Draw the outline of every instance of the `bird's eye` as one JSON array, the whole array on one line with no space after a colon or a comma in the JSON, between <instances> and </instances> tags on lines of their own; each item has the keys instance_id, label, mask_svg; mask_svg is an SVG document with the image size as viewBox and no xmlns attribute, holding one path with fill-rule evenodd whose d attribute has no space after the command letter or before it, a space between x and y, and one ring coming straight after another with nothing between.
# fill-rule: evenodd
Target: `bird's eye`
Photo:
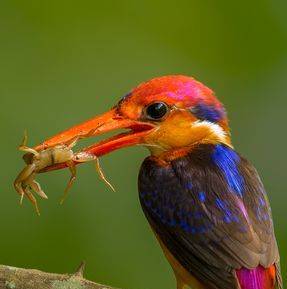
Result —
<instances>
[{"instance_id":1,"label":"bird's eye","mask_svg":"<svg viewBox=\"0 0 287 289\"><path fill-rule=\"evenodd\" d=\"M168 108L167 104L166 104L162 102L155 102L157 103L153 103L146 107L145 113L146 115L149 119L158 120L162 119L166 114L168 112Z\"/></svg>"}]
</instances>

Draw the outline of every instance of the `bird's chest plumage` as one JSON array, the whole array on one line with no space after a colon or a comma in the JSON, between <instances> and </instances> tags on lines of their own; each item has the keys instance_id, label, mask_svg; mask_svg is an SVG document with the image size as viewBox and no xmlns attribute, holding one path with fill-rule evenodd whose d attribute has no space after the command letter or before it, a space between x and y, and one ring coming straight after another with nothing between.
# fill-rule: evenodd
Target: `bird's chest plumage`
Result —
<instances>
[{"instance_id":1,"label":"bird's chest plumage","mask_svg":"<svg viewBox=\"0 0 287 289\"><path fill-rule=\"evenodd\" d=\"M139 192L140 200L143 210L153 229L162 243L181 265L198 279L208 284L213 288L239 288L232 271L241 267L254 268L260 265L267 267L274 263L278 260L278 253L273 231L272 221L268 202L264 189L254 168L231 149L224 146L202 145L185 156L163 165L156 159L152 157L146 159L142 166L139 177Z\"/></svg>"}]
</instances>

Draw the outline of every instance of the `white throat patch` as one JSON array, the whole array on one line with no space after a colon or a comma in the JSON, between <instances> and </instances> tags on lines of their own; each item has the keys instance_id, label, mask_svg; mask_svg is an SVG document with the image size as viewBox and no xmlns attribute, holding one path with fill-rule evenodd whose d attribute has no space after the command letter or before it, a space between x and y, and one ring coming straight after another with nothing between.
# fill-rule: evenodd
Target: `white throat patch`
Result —
<instances>
[{"instance_id":1,"label":"white throat patch","mask_svg":"<svg viewBox=\"0 0 287 289\"><path fill-rule=\"evenodd\" d=\"M203 121L198 120L192 124L193 127L200 128L205 128L210 130L220 141L225 142L226 140L226 134L222 127L219 125L215 123L210 122L205 120Z\"/></svg>"}]
</instances>

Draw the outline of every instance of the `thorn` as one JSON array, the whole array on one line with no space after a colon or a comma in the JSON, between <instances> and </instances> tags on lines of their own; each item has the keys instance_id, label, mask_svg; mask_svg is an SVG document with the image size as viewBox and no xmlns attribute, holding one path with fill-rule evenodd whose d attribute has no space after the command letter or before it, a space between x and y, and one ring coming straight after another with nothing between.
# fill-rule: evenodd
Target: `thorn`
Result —
<instances>
[{"instance_id":1,"label":"thorn","mask_svg":"<svg viewBox=\"0 0 287 289\"><path fill-rule=\"evenodd\" d=\"M76 271L73 275L78 277L83 278L85 267L86 266L85 261L81 261L81 262Z\"/></svg>"},{"instance_id":2,"label":"thorn","mask_svg":"<svg viewBox=\"0 0 287 289\"><path fill-rule=\"evenodd\" d=\"M96 157L95 162L96 169L101 179L115 192L115 190L113 186L106 178L104 174L100 165L99 158L97 158Z\"/></svg>"}]
</instances>

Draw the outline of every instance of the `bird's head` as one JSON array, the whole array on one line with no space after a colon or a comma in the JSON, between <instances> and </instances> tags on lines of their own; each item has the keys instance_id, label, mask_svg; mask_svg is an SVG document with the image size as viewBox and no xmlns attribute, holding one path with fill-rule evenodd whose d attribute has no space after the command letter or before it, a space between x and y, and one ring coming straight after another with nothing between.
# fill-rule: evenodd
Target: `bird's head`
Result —
<instances>
[{"instance_id":1,"label":"bird's head","mask_svg":"<svg viewBox=\"0 0 287 289\"><path fill-rule=\"evenodd\" d=\"M119 129L128 129L128 132L122 133L93 145L83 150L99 156L100 156L116 149L137 144L141 144L148 147L153 155L161 156L159 155L173 154L179 151L187 151L195 145L202 143L224 143L230 146L230 139L228 123L225 111L223 106L214 95L213 91L201 83L190 77L177 75L156 78L141 84L135 88L118 102L110 111L64 131L45 141L35 149L40 150L60 144L67 144L71 141L98 135Z\"/></svg>"}]
</instances>

